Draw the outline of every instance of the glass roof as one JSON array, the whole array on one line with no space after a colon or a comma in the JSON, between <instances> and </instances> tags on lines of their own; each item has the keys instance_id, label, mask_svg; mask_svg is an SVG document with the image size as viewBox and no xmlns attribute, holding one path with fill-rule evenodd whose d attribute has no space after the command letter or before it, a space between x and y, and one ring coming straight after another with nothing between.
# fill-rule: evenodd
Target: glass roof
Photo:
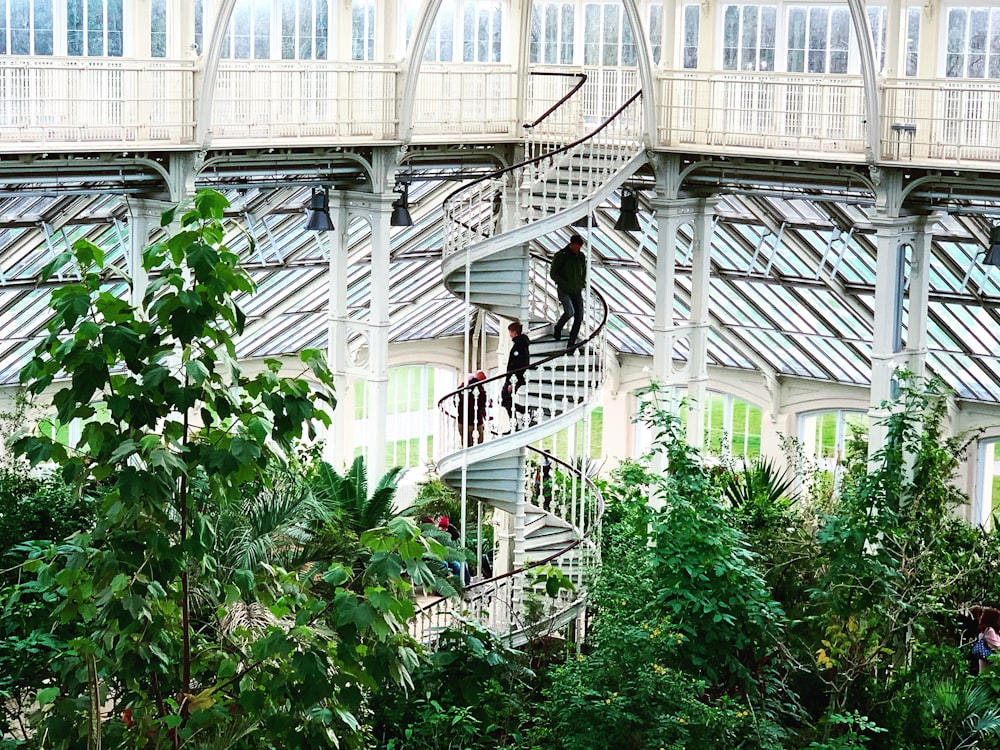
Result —
<instances>
[{"instance_id":1,"label":"glass roof","mask_svg":"<svg viewBox=\"0 0 1000 750\"><path fill-rule=\"evenodd\" d=\"M862 385L869 383L874 322L875 238L870 207L767 196L720 196L711 249L709 364L737 368L773 367L777 374ZM240 302L248 317L248 328L238 343L242 357L274 356L327 345L331 236L303 231L309 188L290 186L272 189L231 190L233 226L226 239L245 262L258 291ZM128 248L127 198L105 195L56 197L22 196L0 199L0 384L13 384L50 316L45 302L51 284L71 277L67 267L49 284L39 284L39 270L77 238L86 237L104 247L112 263L124 270ZM991 224L982 216L943 216L934 227L928 314L928 367L965 398L1000 403L1000 270L982 265L983 245ZM442 199L456 187L455 181L415 181L408 195L415 226L393 229L390 236L390 340L425 341L463 333L465 306L441 285ZM613 230L619 200L615 196L594 209L598 225L590 231L591 280L609 304L608 342L621 353L652 356L655 309L656 232L647 207L640 213L643 231L627 235ZM347 275L347 312L353 320L364 321L371 287L369 227L357 218L347 228ZM683 324L690 308L690 226L679 229L672 320ZM532 253L550 256L567 242L569 228L532 242ZM689 343L683 337L675 344L674 357L686 358ZM109 289L124 296L126 288L109 277ZM498 331L498 321L487 318L487 330Z\"/></svg>"}]
</instances>

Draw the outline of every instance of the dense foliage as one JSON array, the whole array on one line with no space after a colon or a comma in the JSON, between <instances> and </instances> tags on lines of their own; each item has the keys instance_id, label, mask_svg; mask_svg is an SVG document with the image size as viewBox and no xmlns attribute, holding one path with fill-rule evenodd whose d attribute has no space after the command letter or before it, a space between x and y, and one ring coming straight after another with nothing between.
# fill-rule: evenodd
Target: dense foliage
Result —
<instances>
[{"instance_id":1,"label":"dense foliage","mask_svg":"<svg viewBox=\"0 0 1000 750\"><path fill-rule=\"evenodd\" d=\"M203 192L179 218L180 230L143 256L151 284L135 307L112 292L101 249L83 241L47 270L76 268L78 279L53 293L54 321L22 378L41 405L54 389L52 428L79 420L82 440L71 449L57 428L21 438L17 446L37 467L14 463L0 465L0 735L0 747L270 748L343 747L559 750L726 748L838 750L1000 747L1000 670L973 674L955 615L970 606L1000 604L999 535L968 527L953 511L967 500L954 488L953 473L971 438L946 435L948 394L935 382L904 381L898 402L887 405L884 443L869 455L866 435L854 433L836 481L826 476L800 486L766 459L708 469L652 386L641 417L656 436L650 456L622 464L604 485L605 503L601 569L590 589L587 641L581 645L547 632L521 654L472 621L442 631L434 650L424 650L408 633L415 610L414 586L454 594L440 560L465 558L436 523L416 523L426 515L460 515L456 500L440 483L427 485L420 507L399 515L391 503L400 471L393 469L371 486L360 458L342 474L301 447L334 404L328 371L317 352L302 354L311 379L284 377L278 361L249 376L235 359L233 342L245 320L234 298L253 286L223 242L221 195ZM521 594L574 585L554 564L537 569Z\"/></svg>"},{"instance_id":2,"label":"dense foliage","mask_svg":"<svg viewBox=\"0 0 1000 750\"><path fill-rule=\"evenodd\" d=\"M49 604L48 617L58 628L77 627L77 637L45 643L48 676L32 719L34 738L45 746L189 747L362 746L368 742L367 696L382 683L406 684L418 657L404 624L413 614L410 580L434 587L436 579L422 559L443 551L407 518L374 528L351 527L353 547L329 542L331 525L344 522L354 508L316 493L292 476L296 440L312 437L315 425L328 422L332 380L318 352L302 352L316 389L304 377L283 377L277 360L252 377L236 362L234 341L246 321L234 298L252 290L252 282L223 243L223 196L205 191L179 217L179 231L144 252L143 264L150 281L138 307L111 291L101 249L82 240L44 272L75 266L79 281L62 285L52 294L53 323L21 377L29 393L41 397L54 385L55 424L82 423L81 439L73 450L50 433L27 436L16 445L34 464L53 463L74 494L91 496L96 508L92 525L54 542L36 540L22 571L35 574L31 585Z\"/></svg>"}]
</instances>

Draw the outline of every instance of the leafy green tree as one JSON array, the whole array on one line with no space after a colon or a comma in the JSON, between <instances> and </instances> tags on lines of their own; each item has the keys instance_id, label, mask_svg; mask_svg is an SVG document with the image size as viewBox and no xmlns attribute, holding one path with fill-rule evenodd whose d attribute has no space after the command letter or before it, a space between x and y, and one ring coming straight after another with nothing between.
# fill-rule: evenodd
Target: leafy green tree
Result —
<instances>
[{"instance_id":1,"label":"leafy green tree","mask_svg":"<svg viewBox=\"0 0 1000 750\"><path fill-rule=\"evenodd\" d=\"M434 547L411 522L362 533L361 543L381 565L364 571L364 587L348 586L355 572L341 565L328 565L319 579L261 562L278 541L254 518L262 545L247 544L235 555L231 508L247 487L271 487L274 467L286 464L297 439L313 436L315 424L329 424L328 406L333 404L331 377L320 353L310 350L300 355L320 387L314 391L305 378L282 378L280 361L268 361L262 374L247 376L236 359L235 339L243 332L245 318L234 297L254 291L250 279L224 244L224 196L203 190L179 216L179 231L143 252L143 266L151 279L140 306L134 307L114 292L101 248L82 240L44 269L46 277L72 263L79 278L54 290L50 304L55 314L47 334L22 372L22 382L36 398L54 387L55 422L82 421L81 442L74 450L42 434L21 439L17 447L34 463L55 462L65 480L82 489L103 487L95 526L55 545L39 545L27 565L50 600L55 621L81 623L85 633L52 656L57 682L38 692L37 732L47 747L78 747L84 740L126 747L315 747L364 744L366 732L362 719L367 695L382 674L404 682L415 658L404 624L413 610L402 573ZM221 626L228 612L251 601L267 610L262 622L229 629ZM96 420L95 400L105 404L106 417ZM168 211L162 225L173 224L176 212Z\"/></svg>"},{"instance_id":2,"label":"leafy green tree","mask_svg":"<svg viewBox=\"0 0 1000 750\"><path fill-rule=\"evenodd\" d=\"M33 475L25 462L9 460L0 463L0 736L10 734L15 728L22 737L26 730L27 713L36 693L53 677L49 664L52 651L80 632L74 623L52 628L49 621L49 607L32 576L24 573L20 566L29 548L26 544L38 540L59 541L79 530L89 528L93 522L93 504L88 496L78 494L50 472Z\"/></svg>"},{"instance_id":3,"label":"leafy green tree","mask_svg":"<svg viewBox=\"0 0 1000 750\"><path fill-rule=\"evenodd\" d=\"M912 661L915 646L938 631L940 621L951 619L982 570L983 560L978 561L967 525L953 514L954 508L966 500L952 482L958 458L964 455L971 438L967 435L945 436L944 426L947 415L947 392L938 381L919 382L904 378L900 396L886 421L886 442L874 452L868 471L848 467L839 505L833 508L816 534L821 553L816 561L816 582L809 592L810 612L791 639L804 644L816 675L825 687L828 714L840 714L852 707L872 716L882 691L880 677L901 670Z\"/></svg>"},{"instance_id":4,"label":"leafy green tree","mask_svg":"<svg viewBox=\"0 0 1000 750\"><path fill-rule=\"evenodd\" d=\"M685 443L679 417L661 407L656 397L658 386L653 384L640 416L657 434L652 451L665 453L667 472L649 477L664 508L649 515L652 572L658 583L657 599L678 632L688 641L683 653L687 668L702 675L711 684L730 687L745 695L753 695L761 688L765 665L772 660L782 628L783 614L754 564L757 559L750 549L745 535L733 523L695 449Z\"/></svg>"}]
</instances>

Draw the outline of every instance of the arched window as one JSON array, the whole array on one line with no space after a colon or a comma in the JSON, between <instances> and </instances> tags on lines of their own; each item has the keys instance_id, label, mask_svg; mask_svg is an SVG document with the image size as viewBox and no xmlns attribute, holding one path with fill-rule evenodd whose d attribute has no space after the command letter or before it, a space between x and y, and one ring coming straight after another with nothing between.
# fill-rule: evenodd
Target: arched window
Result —
<instances>
[{"instance_id":1,"label":"arched window","mask_svg":"<svg viewBox=\"0 0 1000 750\"><path fill-rule=\"evenodd\" d=\"M751 458L760 455L761 443L761 428L763 411L761 407L727 393L708 391L703 409L704 429L704 446L702 452L706 458L738 457ZM686 425L688 409L681 409L687 394L686 389L677 387L663 391L659 394L663 407L680 414L682 424ZM652 437L644 425L637 425L636 444L638 454L648 449ZM637 414L641 407L642 399L649 396L640 396L637 405Z\"/></svg>"},{"instance_id":2,"label":"arched window","mask_svg":"<svg viewBox=\"0 0 1000 750\"><path fill-rule=\"evenodd\" d=\"M439 422L436 399L455 388L455 370L429 365L405 365L389 368L387 403L387 442L385 448L386 466L423 467L434 458L434 442ZM365 381L355 383L355 435L366 435L368 414ZM361 454L366 447L361 445L355 450Z\"/></svg>"},{"instance_id":3,"label":"arched window","mask_svg":"<svg viewBox=\"0 0 1000 750\"><path fill-rule=\"evenodd\" d=\"M1000 503L1000 438L992 438L979 441L978 449L977 478L973 505L974 511L973 522L990 530L993 525L993 516L998 510Z\"/></svg>"},{"instance_id":4,"label":"arched window","mask_svg":"<svg viewBox=\"0 0 1000 750\"><path fill-rule=\"evenodd\" d=\"M853 429L866 432L868 428L868 417L866 412L859 410L834 410L828 411L803 413L799 418L798 437L807 466L799 467L810 472L811 476L803 477L804 481L813 485L814 491L835 492L839 491L845 454L845 447Z\"/></svg>"}]
</instances>

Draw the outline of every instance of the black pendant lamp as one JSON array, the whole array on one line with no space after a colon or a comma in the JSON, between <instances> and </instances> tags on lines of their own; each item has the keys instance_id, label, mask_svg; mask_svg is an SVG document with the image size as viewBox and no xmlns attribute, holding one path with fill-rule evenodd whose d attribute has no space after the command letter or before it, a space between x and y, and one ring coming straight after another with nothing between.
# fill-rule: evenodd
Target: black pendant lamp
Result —
<instances>
[{"instance_id":1,"label":"black pendant lamp","mask_svg":"<svg viewBox=\"0 0 1000 750\"><path fill-rule=\"evenodd\" d=\"M329 202L327 188L314 188L308 204L309 215L306 227L307 231L331 231L335 229L329 211Z\"/></svg>"},{"instance_id":2,"label":"black pendant lamp","mask_svg":"<svg viewBox=\"0 0 1000 750\"><path fill-rule=\"evenodd\" d=\"M408 209L408 184L404 183L396 189L400 194L399 198L392 204L392 211L390 219L390 225L396 227L406 227L414 225Z\"/></svg>"},{"instance_id":3,"label":"black pendant lamp","mask_svg":"<svg viewBox=\"0 0 1000 750\"><path fill-rule=\"evenodd\" d=\"M996 266L1000 266L1000 223L992 227L990 233L990 243L984 261L984 265Z\"/></svg>"},{"instance_id":4,"label":"black pendant lamp","mask_svg":"<svg viewBox=\"0 0 1000 750\"><path fill-rule=\"evenodd\" d=\"M635 191L627 187L623 187L622 192L620 212L619 217L614 226L615 230L628 232L637 231L641 229L638 217L638 196Z\"/></svg>"}]
</instances>

